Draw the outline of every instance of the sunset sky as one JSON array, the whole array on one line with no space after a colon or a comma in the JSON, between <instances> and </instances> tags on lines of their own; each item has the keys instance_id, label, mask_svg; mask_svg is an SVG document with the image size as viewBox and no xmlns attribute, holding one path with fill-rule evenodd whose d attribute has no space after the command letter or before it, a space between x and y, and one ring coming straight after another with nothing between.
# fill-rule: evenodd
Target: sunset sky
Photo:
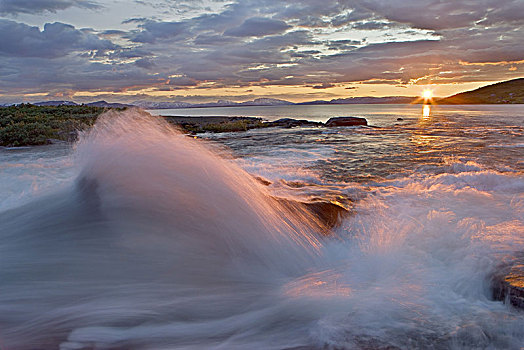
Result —
<instances>
[{"instance_id":1,"label":"sunset sky","mask_svg":"<svg viewBox=\"0 0 524 350\"><path fill-rule=\"evenodd\" d=\"M262 97L280 98L296 102L309 100L369 96L419 95L430 84L436 96L445 96L491 83L523 76L524 62L524 0L356 0L352 1L308 0L295 1L249 0L226 1L216 0L187 1L147 0L0 0L0 103L49 100L132 102L138 100L206 102L222 99L241 101Z\"/></svg>"}]
</instances>

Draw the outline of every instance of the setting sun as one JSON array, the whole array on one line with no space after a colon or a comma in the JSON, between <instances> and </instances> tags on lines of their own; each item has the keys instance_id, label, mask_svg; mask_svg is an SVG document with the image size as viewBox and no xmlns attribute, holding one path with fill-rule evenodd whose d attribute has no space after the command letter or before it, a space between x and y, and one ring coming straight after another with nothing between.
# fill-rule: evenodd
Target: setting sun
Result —
<instances>
[{"instance_id":1,"label":"setting sun","mask_svg":"<svg viewBox=\"0 0 524 350\"><path fill-rule=\"evenodd\" d=\"M433 93L432 90L427 89L423 91L422 97L426 100L428 100L432 98L433 97Z\"/></svg>"}]
</instances>

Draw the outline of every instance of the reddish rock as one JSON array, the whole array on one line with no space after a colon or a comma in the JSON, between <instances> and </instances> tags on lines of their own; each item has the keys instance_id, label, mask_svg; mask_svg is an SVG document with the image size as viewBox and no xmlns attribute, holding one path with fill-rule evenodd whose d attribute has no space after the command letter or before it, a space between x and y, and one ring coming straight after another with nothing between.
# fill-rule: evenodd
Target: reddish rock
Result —
<instances>
[{"instance_id":1,"label":"reddish rock","mask_svg":"<svg viewBox=\"0 0 524 350\"><path fill-rule=\"evenodd\" d=\"M350 215L350 211L342 206L329 201L323 201L301 202L294 200L275 197L273 198L291 212L298 210L302 210L305 208L308 213L312 214L313 222L310 223L313 225L317 225L318 232L327 236L332 234L331 230L339 225L344 218Z\"/></svg>"},{"instance_id":2,"label":"reddish rock","mask_svg":"<svg viewBox=\"0 0 524 350\"><path fill-rule=\"evenodd\" d=\"M328 127L349 126L351 126L368 125L367 121L365 118L355 117L333 117L335 118L330 118L326 123L327 128Z\"/></svg>"},{"instance_id":3,"label":"reddish rock","mask_svg":"<svg viewBox=\"0 0 524 350\"><path fill-rule=\"evenodd\" d=\"M337 204L330 202L307 202L303 203L319 220L322 223L329 229L339 226L341 220L349 215L349 211Z\"/></svg>"},{"instance_id":4,"label":"reddish rock","mask_svg":"<svg viewBox=\"0 0 524 350\"><path fill-rule=\"evenodd\" d=\"M291 128L294 127L316 127L321 126L324 124L320 122L315 122L302 119L300 120L289 118L283 118L278 120L264 123L268 126L275 127Z\"/></svg>"},{"instance_id":5,"label":"reddish rock","mask_svg":"<svg viewBox=\"0 0 524 350\"><path fill-rule=\"evenodd\" d=\"M493 299L502 301L514 306L514 307L524 309L524 258L518 259L505 268L503 268L494 276L492 281Z\"/></svg>"}]
</instances>

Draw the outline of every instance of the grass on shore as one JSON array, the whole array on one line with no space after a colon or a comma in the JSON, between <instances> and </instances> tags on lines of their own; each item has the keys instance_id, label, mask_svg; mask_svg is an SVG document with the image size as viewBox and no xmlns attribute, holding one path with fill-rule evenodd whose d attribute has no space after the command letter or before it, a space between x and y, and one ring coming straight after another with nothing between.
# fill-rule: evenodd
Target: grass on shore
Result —
<instances>
[{"instance_id":1,"label":"grass on shore","mask_svg":"<svg viewBox=\"0 0 524 350\"><path fill-rule=\"evenodd\" d=\"M50 143L52 139L64 141L75 141L78 131L84 130L92 126L100 114L106 110L105 108L88 106L36 106L29 104L21 104L19 105L0 108L0 146L5 146L10 147L14 146L41 145Z\"/></svg>"},{"instance_id":2,"label":"grass on shore","mask_svg":"<svg viewBox=\"0 0 524 350\"><path fill-rule=\"evenodd\" d=\"M231 132L246 131L250 129L266 127L268 125L259 120L254 121L247 119L242 119L240 120L235 120L216 123L201 124L201 125L196 124L184 123L179 125L184 131L192 133L207 132Z\"/></svg>"},{"instance_id":3,"label":"grass on shore","mask_svg":"<svg viewBox=\"0 0 524 350\"><path fill-rule=\"evenodd\" d=\"M37 106L29 104L21 104L16 106L0 107L0 146L12 147L49 144L56 140L71 142L76 140L79 131L85 130L93 126L99 115L109 109L105 108L81 105L82 106ZM167 118L168 122L178 125L184 131L189 133L214 132L227 132L244 131L255 128L260 128L270 126L257 118L248 118L212 123L206 122L180 122Z\"/></svg>"}]
</instances>

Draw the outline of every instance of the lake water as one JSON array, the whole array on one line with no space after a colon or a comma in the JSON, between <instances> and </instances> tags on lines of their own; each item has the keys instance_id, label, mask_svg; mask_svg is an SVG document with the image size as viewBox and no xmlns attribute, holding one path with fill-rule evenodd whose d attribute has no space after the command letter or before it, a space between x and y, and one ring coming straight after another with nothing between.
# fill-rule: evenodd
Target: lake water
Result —
<instances>
[{"instance_id":1,"label":"lake water","mask_svg":"<svg viewBox=\"0 0 524 350\"><path fill-rule=\"evenodd\" d=\"M293 118L324 122L331 117L342 116L360 116L368 118L375 123L374 117L386 122L382 117L392 116L401 117L419 117L422 113L422 105L384 104L342 104L340 105L300 105L266 106L228 107L194 108L148 110L152 115L177 116L241 116L260 117L271 121L282 118ZM511 115L522 117L524 112L522 105L437 105L431 107L432 113L457 114L467 113L467 115Z\"/></svg>"},{"instance_id":2,"label":"lake water","mask_svg":"<svg viewBox=\"0 0 524 350\"><path fill-rule=\"evenodd\" d=\"M334 116L361 116L367 119L371 127L257 129L239 133L203 134L191 139L135 111L105 117L76 146L56 145L18 149L0 149L0 347L11 349L279 349L404 349L409 348L458 349L497 348L520 349L524 343L524 313L491 299L490 278L499 268L524 252L524 106L433 106L429 116L423 116L422 106L388 105L335 105L157 110L155 114L189 116L259 116L271 121L284 117L322 121ZM315 219L299 205L292 210L274 200L274 196L302 201L325 200L345 206L352 212L328 237L320 235ZM271 182L267 187L254 179L255 175Z\"/></svg>"}]
</instances>

